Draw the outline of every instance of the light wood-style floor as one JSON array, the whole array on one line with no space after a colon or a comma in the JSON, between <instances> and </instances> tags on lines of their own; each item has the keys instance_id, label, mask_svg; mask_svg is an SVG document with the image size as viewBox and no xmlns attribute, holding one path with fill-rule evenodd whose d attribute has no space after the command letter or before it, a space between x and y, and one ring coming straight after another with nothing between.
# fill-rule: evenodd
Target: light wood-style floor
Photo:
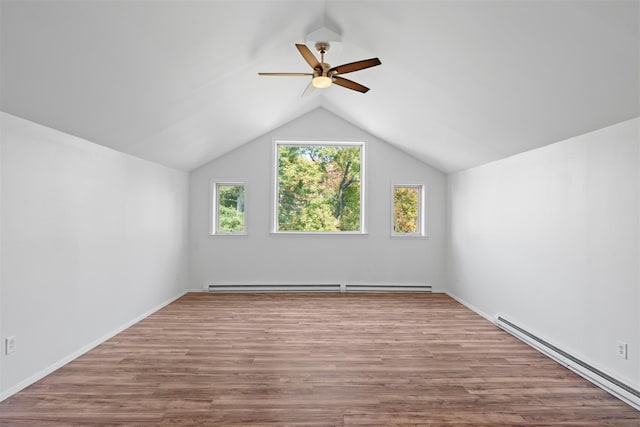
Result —
<instances>
[{"instance_id":1,"label":"light wood-style floor","mask_svg":"<svg viewBox=\"0 0 640 427\"><path fill-rule=\"evenodd\" d=\"M7 426L402 426L640 426L640 413L525 345L445 295L432 294L204 294L192 292L52 374L0 404L0 425Z\"/></svg>"}]
</instances>

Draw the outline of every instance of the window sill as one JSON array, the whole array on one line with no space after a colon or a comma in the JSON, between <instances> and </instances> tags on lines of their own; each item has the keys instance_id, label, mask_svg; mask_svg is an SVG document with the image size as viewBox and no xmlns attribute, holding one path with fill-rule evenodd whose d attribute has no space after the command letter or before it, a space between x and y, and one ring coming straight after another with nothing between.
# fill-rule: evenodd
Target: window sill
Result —
<instances>
[{"instance_id":1,"label":"window sill","mask_svg":"<svg viewBox=\"0 0 640 427\"><path fill-rule=\"evenodd\" d=\"M248 234L246 233L211 233L210 232L209 237L248 237Z\"/></svg>"},{"instance_id":2,"label":"window sill","mask_svg":"<svg viewBox=\"0 0 640 427\"><path fill-rule=\"evenodd\" d=\"M269 233L273 236L301 236L306 237L311 236L332 237L336 236L343 237L357 237L368 236L368 232L298 232L276 231L272 231Z\"/></svg>"},{"instance_id":3,"label":"window sill","mask_svg":"<svg viewBox=\"0 0 640 427\"><path fill-rule=\"evenodd\" d=\"M429 236L425 234L396 234L394 233L389 236L393 239L427 239Z\"/></svg>"}]
</instances>

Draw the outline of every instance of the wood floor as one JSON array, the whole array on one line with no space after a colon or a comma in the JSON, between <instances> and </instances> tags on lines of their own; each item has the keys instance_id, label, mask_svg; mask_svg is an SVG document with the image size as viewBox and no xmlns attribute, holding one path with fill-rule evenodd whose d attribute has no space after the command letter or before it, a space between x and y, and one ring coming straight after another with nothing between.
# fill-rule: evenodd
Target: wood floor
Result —
<instances>
[{"instance_id":1,"label":"wood floor","mask_svg":"<svg viewBox=\"0 0 640 427\"><path fill-rule=\"evenodd\" d=\"M425 426L640 426L640 413L513 338L447 296L439 294L209 294L192 293L185 296L35 384L0 404L0 426Z\"/></svg>"}]
</instances>

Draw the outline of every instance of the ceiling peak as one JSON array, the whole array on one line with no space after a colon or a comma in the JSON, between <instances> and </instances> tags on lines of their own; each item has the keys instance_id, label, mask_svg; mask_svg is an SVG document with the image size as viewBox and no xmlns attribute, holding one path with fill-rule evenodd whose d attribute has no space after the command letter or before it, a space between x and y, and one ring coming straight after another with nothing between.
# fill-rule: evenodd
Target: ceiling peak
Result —
<instances>
[{"instance_id":1,"label":"ceiling peak","mask_svg":"<svg viewBox=\"0 0 640 427\"><path fill-rule=\"evenodd\" d=\"M305 42L315 44L321 42L327 42L331 44L341 43L341 35L337 31L327 27L325 23L325 25L309 33L305 37Z\"/></svg>"}]
</instances>

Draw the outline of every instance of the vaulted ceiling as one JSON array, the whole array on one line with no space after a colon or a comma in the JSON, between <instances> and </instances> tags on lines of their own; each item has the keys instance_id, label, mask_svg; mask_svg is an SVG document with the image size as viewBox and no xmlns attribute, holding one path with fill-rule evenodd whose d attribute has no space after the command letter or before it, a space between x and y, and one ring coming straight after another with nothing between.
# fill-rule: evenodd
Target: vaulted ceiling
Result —
<instances>
[{"instance_id":1,"label":"vaulted ceiling","mask_svg":"<svg viewBox=\"0 0 640 427\"><path fill-rule=\"evenodd\" d=\"M324 108L445 172L461 170L640 116L640 10L638 1L273 1L1 1L1 110L139 157L189 171L316 108ZM302 97L308 77L259 77L258 71L306 72L310 70L293 44L306 42L313 51L313 42L306 35L324 26L340 34L341 42L332 44L326 60L333 65L379 56L382 65L346 76L372 89L364 95L335 85Z\"/></svg>"}]
</instances>

